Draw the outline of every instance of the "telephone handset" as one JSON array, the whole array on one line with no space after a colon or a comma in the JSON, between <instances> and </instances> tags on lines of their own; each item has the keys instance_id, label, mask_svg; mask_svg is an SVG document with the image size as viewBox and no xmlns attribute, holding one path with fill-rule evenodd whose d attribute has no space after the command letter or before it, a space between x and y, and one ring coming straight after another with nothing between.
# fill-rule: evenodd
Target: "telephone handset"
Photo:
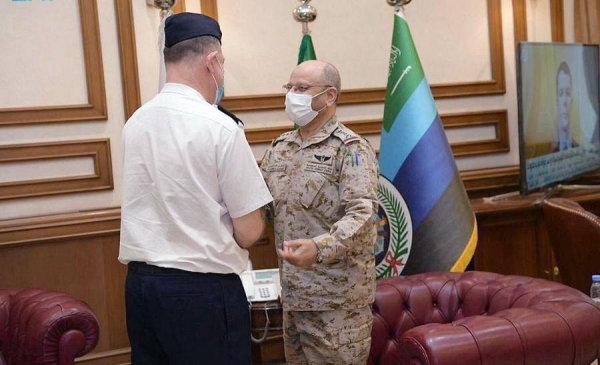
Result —
<instances>
[{"instance_id":1,"label":"telephone handset","mask_svg":"<svg viewBox=\"0 0 600 365\"><path fill-rule=\"evenodd\" d=\"M240 275L246 294L248 300L252 302L271 301L277 300L280 294L279 269L265 269L263 270L257 270L243 271Z\"/></svg>"}]
</instances>

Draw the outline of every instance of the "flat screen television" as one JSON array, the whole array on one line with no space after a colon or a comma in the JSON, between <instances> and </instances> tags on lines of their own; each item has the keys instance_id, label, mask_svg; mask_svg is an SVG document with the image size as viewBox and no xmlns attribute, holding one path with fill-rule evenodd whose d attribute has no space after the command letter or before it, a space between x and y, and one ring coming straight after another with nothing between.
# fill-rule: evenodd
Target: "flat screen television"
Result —
<instances>
[{"instance_id":1,"label":"flat screen television","mask_svg":"<svg viewBox=\"0 0 600 365\"><path fill-rule=\"evenodd\" d=\"M526 195L538 190L567 182L580 175L600 168L599 85L599 45L556 43L519 42L517 50L517 77L520 177L520 194Z\"/></svg>"}]
</instances>

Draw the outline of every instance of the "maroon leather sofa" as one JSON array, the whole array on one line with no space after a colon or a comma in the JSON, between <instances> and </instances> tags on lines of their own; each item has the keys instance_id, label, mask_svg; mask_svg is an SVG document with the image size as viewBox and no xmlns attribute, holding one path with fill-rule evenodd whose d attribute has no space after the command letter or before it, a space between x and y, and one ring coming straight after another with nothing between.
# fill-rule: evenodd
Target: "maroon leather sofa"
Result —
<instances>
[{"instance_id":1,"label":"maroon leather sofa","mask_svg":"<svg viewBox=\"0 0 600 365\"><path fill-rule=\"evenodd\" d=\"M520 276L506 276L492 273L472 271L463 273L430 273L395 277L378 280L375 302L373 306L374 321L369 365L425 364L446 365L589 365L600 355L600 308L589 297L577 290L555 282Z\"/></svg>"},{"instance_id":2,"label":"maroon leather sofa","mask_svg":"<svg viewBox=\"0 0 600 365\"><path fill-rule=\"evenodd\" d=\"M97 318L87 304L66 294L39 289L0 289L0 365L73 365L75 357L79 357L91 351L98 344L99 328Z\"/></svg>"}]
</instances>

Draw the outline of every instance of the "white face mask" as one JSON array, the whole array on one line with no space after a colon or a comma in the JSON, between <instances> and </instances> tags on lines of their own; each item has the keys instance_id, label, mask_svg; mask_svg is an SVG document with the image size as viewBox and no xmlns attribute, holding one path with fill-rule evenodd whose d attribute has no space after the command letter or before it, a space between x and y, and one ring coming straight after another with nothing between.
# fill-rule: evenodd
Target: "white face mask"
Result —
<instances>
[{"instance_id":1,"label":"white face mask","mask_svg":"<svg viewBox=\"0 0 600 365\"><path fill-rule=\"evenodd\" d=\"M289 119L301 127L306 125L312 121L318 114L320 112L325 109L327 105L317 111L312 109L312 99L326 92L329 89L326 89L321 92L313 96L308 94L300 94L289 92L286 94L285 109L287 115Z\"/></svg>"}]
</instances>

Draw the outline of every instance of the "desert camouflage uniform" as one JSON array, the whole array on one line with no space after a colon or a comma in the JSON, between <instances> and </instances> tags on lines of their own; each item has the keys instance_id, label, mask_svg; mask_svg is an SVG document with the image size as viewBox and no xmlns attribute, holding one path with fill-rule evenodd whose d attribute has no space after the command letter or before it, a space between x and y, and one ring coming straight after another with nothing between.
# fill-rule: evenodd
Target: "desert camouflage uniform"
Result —
<instances>
[{"instance_id":1,"label":"desert camouflage uniform","mask_svg":"<svg viewBox=\"0 0 600 365\"><path fill-rule=\"evenodd\" d=\"M307 141L303 141L298 131L287 132L276 138L263 159L261 169L274 200L275 223L275 245L281 249L284 241L296 239L313 239L321 251L323 261L312 265L309 269L298 268L284 261L280 263L282 274L282 300L286 318L292 321L302 316L303 328L320 337L327 338L331 351L342 350L342 345L362 342L361 349L350 350L359 353L366 352L363 362L367 359L372 318L363 319L365 311L374 300L375 282L375 260L373 252L376 235L375 219L378 207L376 193L378 167L374 150L367 141L340 123L335 116ZM286 358L289 363L307 363L290 358L294 340L286 335ZM333 334L326 331L336 328L338 339L332 339ZM289 335L294 324L288 322L286 326ZM305 324L312 319L313 324ZM333 311L328 314L322 311Z\"/></svg>"}]
</instances>

